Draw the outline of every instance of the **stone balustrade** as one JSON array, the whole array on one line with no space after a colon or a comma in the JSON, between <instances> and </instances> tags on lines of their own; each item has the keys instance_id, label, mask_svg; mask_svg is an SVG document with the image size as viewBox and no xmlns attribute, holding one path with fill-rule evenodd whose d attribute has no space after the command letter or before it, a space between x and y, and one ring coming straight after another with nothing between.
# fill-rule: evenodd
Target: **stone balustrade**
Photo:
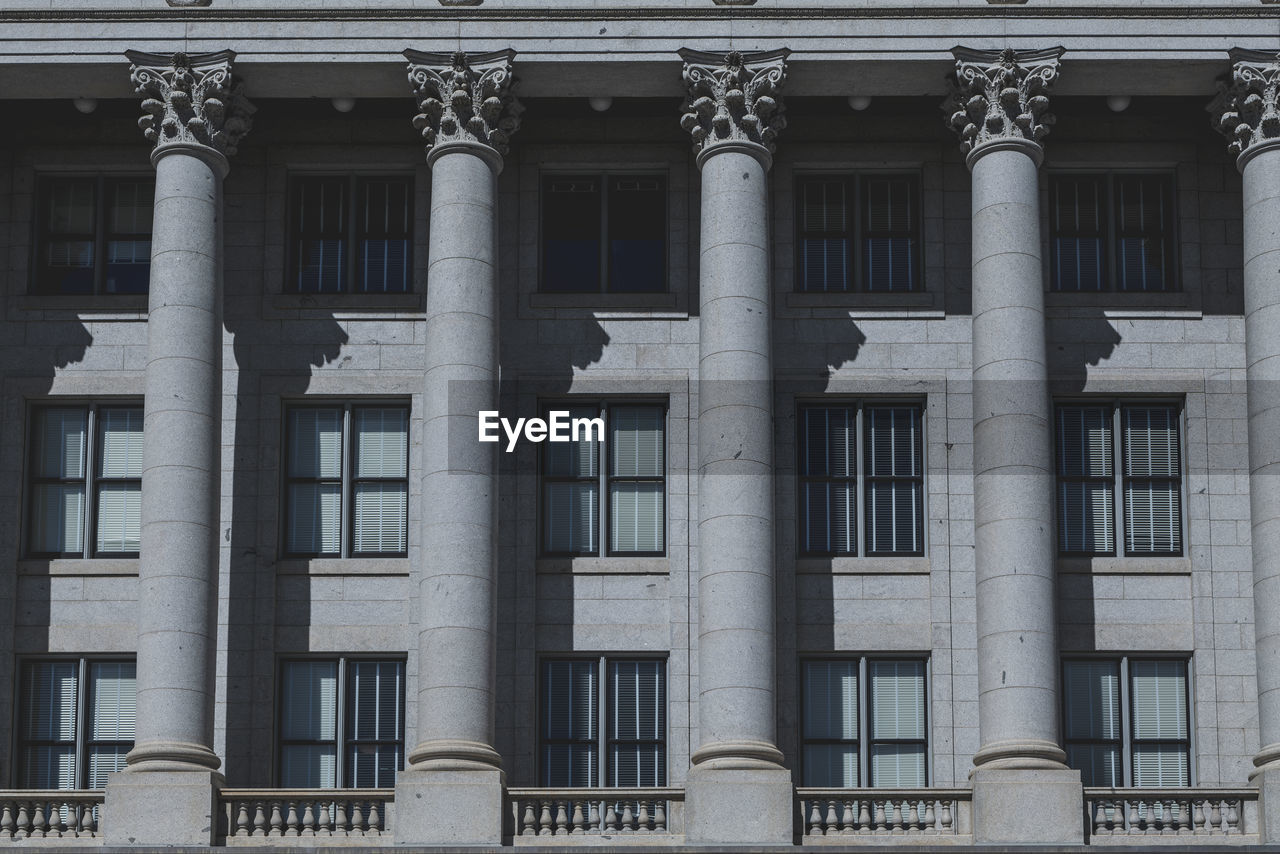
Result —
<instances>
[{"instance_id":1,"label":"stone balustrade","mask_svg":"<svg viewBox=\"0 0 1280 854\"><path fill-rule=\"evenodd\" d=\"M278 789L223 789L219 797L226 845L292 844L309 845L319 838L358 839L361 845L390 844L392 837L391 822L394 803L393 789L282 790Z\"/></svg>"},{"instance_id":2,"label":"stone balustrade","mask_svg":"<svg viewBox=\"0 0 1280 854\"><path fill-rule=\"evenodd\" d=\"M552 838L558 843L569 837L643 838L652 841L655 836L682 836L684 790L675 788L575 788L571 789L511 789L508 793L513 842L519 844Z\"/></svg>"},{"instance_id":3,"label":"stone balustrade","mask_svg":"<svg viewBox=\"0 0 1280 854\"><path fill-rule=\"evenodd\" d=\"M967 789L831 789L797 788L796 798L804 843L829 841L844 844L861 837L873 838L875 843L884 845L886 836L934 837L929 843L951 841L964 844L971 841L971 791Z\"/></svg>"},{"instance_id":4,"label":"stone balustrade","mask_svg":"<svg viewBox=\"0 0 1280 854\"><path fill-rule=\"evenodd\" d=\"M102 790L17 790L13 791L0 791L0 841L45 840L79 840L83 845L83 840L100 838L99 820L104 794Z\"/></svg>"},{"instance_id":5,"label":"stone balustrade","mask_svg":"<svg viewBox=\"0 0 1280 854\"><path fill-rule=\"evenodd\" d=\"M1139 836L1143 843L1167 841L1177 845L1192 843L1220 844L1225 843L1254 844L1258 842L1258 790L1253 788L1207 789L1163 788L1124 789L1086 788L1084 792L1087 825L1090 833L1090 844L1120 843L1133 844Z\"/></svg>"}]
</instances>

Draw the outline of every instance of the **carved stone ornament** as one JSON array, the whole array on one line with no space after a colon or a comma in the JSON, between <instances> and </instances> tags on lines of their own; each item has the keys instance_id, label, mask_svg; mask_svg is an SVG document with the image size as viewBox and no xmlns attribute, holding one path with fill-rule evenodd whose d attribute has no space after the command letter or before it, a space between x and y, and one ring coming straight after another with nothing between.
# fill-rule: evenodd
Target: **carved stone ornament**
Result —
<instances>
[{"instance_id":1,"label":"carved stone ornament","mask_svg":"<svg viewBox=\"0 0 1280 854\"><path fill-rule=\"evenodd\" d=\"M723 54L682 49L678 52L684 61L683 78L688 90L680 125L692 135L695 152L705 153L718 144L751 142L762 145L772 154L778 133L786 127L781 91L786 77L786 60L790 52L786 49L760 53L744 54L734 51Z\"/></svg>"},{"instance_id":2,"label":"carved stone ornament","mask_svg":"<svg viewBox=\"0 0 1280 854\"><path fill-rule=\"evenodd\" d=\"M142 108L145 113L138 122L146 138L155 144L157 151L168 146L193 145L208 147L228 157L236 153L238 144L251 127L254 108L242 94L242 85L231 76L235 53L229 50L215 53L161 55L127 50L126 55L132 64L131 79L139 95L143 96Z\"/></svg>"},{"instance_id":3,"label":"carved stone ornament","mask_svg":"<svg viewBox=\"0 0 1280 854\"><path fill-rule=\"evenodd\" d=\"M1229 51L1233 64L1231 73L1219 80L1219 94L1207 108L1211 113L1213 126L1228 139L1231 152L1239 156L1251 147L1280 138L1280 56L1275 53L1237 48Z\"/></svg>"},{"instance_id":4,"label":"carved stone ornament","mask_svg":"<svg viewBox=\"0 0 1280 854\"><path fill-rule=\"evenodd\" d=\"M509 49L487 53L426 53L407 49L404 54L409 61L408 78L414 89L419 111L412 123L422 134L428 154L435 148L459 142L488 146L501 155L507 155L510 137L519 129L523 108L511 92L514 79L512 62L516 52Z\"/></svg>"},{"instance_id":5,"label":"carved stone ornament","mask_svg":"<svg viewBox=\"0 0 1280 854\"><path fill-rule=\"evenodd\" d=\"M1003 140L1018 140L1038 144L1049 132L1056 119L1049 111L1048 93L1058 74L1058 65L1064 49L1060 47L1036 51L1018 52L1008 48L1001 51L975 50L956 46L952 52L956 59L952 96L944 104L949 126L960 136L962 150L967 154L987 143Z\"/></svg>"}]
</instances>

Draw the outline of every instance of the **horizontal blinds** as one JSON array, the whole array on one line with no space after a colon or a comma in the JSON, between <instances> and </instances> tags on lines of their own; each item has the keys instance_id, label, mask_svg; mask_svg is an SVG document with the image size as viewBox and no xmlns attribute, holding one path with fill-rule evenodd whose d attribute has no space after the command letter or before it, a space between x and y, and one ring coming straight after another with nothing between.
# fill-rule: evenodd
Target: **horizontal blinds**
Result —
<instances>
[{"instance_id":1,"label":"horizontal blinds","mask_svg":"<svg viewBox=\"0 0 1280 854\"><path fill-rule=\"evenodd\" d=\"M663 786L666 782L665 720L666 702L664 662L659 661L610 661L608 667L609 682L606 695L610 710L607 734L611 744L609 784L615 786Z\"/></svg>"},{"instance_id":2,"label":"horizontal blinds","mask_svg":"<svg viewBox=\"0 0 1280 854\"><path fill-rule=\"evenodd\" d=\"M342 437L342 410L337 408L298 408L289 411L289 461L288 476L299 478L336 479L341 477Z\"/></svg>"},{"instance_id":3,"label":"horizontal blinds","mask_svg":"<svg viewBox=\"0 0 1280 854\"><path fill-rule=\"evenodd\" d=\"M1101 291L1106 285L1105 264L1106 190L1104 177L1095 176L1055 176L1051 182L1053 241L1053 284L1056 291Z\"/></svg>"},{"instance_id":4,"label":"horizontal blinds","mask_svg":"<svg viewBox=\"0 0 1280 854\"><path fill-rule=\"evenodd\" d=\"M1056 433L1058 525L1059 549L1064 552L1113 553L1115 546L1112 411L1108 406L1062 406L1056 410Z\"/></svg>"},{"instance_id":5,"label":"horizontal blinds","mask_svg":"<svg viewBox=\"0 0 1280 854\"><path fill-rule=\"evenodd\" d=\"M1069 661L1063 663L1063 685L1066 701L1064 726L1066 739L1105 740L1119 740L1121 736L1121 721L1119 681L1119 663L1115 661Z\"/></svg>"},{"instance_id":6,"label":"horizontal blinds","mask_svg":"<svg viewBox=\"0 0 1280 854\"><path fill-rule=\"evenodd\" d=\"M287 533L287 550L292 553L305 554L338 554L340 545L340 486L336 484L315 484L306 483L289 485L289 500L290 512Z\"/></svg>"},{"instance_id":7,"label":"horizontal blinds","mask_svg":"<svg viewBox=\"0 0 1280 854\"><path fill-rule=\"evenodd\" d=\"M664 411L659 407L617 406L609 411L611 476L615 478L661 478L665 472L664 451ZM610 512L611 550L615 552L657 552L662 550L664 539L664 485L661 481L635 482L616 480L610 484Z\"/></svg>"},{"instance_id":8,"label":"horizontal blinds","mask_svg":"<svg viewBox=\"0 0 1280 854\"><path fill-rule=\"evenodd\" d=\"M388 408L359 407L354 410L356 441L356 478L402 478L408 475L408 410L402 407Z\"/></svg>"},{"instance_id":9,"label":"horizontal blinds","mask_svg":"<svg viewBox=\"0 0 1280 854\"><path fill-rule=\"evenodd\" d=\"M874 661L869 664L869 675L871 683L871 722L873 739L925 739L925 665L919 661Z\"/></svg>"},{"instance_id":10,"label":"horizontal blinds","mask_svg":"<svg viewBox=\"0 0 1280 854\"><path fill-rule=\"evenodd\" d=\"M99 409L97 415L99 457L98 476L106 481L98 485L96 512L96 550L100 553L134 553L140 550L141 479L143 459L143 409L135 407ZM113 480L134 480L138 482L109 482Z\"/></svg>"},{"instance_id":11,"label":"horizontal blinds","mask_svg":"<svg viewBox=\"0 0 1280 854\"><path fill-rule=\"evenodd\" d=\"M800 206L799 290L811 292L841 292L851 289L851 277L848 267L850 231L846 184L844 180L813 179L800 182L798 193Z\"/></svg>"},{"instance_id":12,"label":"horizontal blinds","mask_svg":"<svg viewBox=\"0 0 1280 854\"><path fill-rule=\"evenodd\" d=\"M34 473L37 478L82 479L85 475L85 468L88 412L83 408L45 408L37 411L33 440L35 444L34 459Z\"/></svg>"},{"instance_id":13,"label":"horizontal blinds","mask_svg":"<svg viewBox=\"0 0 1280 854\"><path fill-rule=\"evenodd\" d=\"M866 448L868 475L872 477L893 477L908 478L921 476L923 467L921 413L916 407L867 407L866 412L867 427Z\"/></svg>"},{"instance_id":14,"label":"horizontal blinds","mask_svg":"<svg viewBox=\"0 0 1280 854\"><path fill-rule=\"evenodd\" d=\"M869 479L866 510L868 549L869 553L910 553L923 551L923 441L920 409L913 407L869 407L865 410L866 432L865 445L867 474Z\"/></svg>"},{"instance_id":15,"label":"horizontal blinds","mask_svg":"<svg viewBox=\"0 0 1280 854\"><path fill-rule=\"evenodd\" d=\"M1170 222L1172 186L1167 175L1115 175L1113 182L1117 235L1116 244L1118 287L1121 291L1158 292L1170 289L1172 271L1168 269L1169 246L1174 237Z\"/></svg>"},{"instance_id":16,"label":"horizontal blinds","mask_svg":"<svg viewBox=\"0 0 1280 854\"><path fill-rule=\"evenodd\" d=\"M123 745L90 745L87 749L88 787L95 789L105 788L110 774L125 770L127 764L126 758L131 747Z\"/></svg>"},{"instance_id":17,"label":"horizontal blinds","mask_svg":"<svg viewBox=\"0 0 1280 854\"><path fill-rule=\"evenodd\" d=\"M348 665L347 685L349 717L347 738L349 742L347 749L346 786L357 788L389 787L394 785L395 775L403 763L404 663L396 661L355 661Z\"/></svg>"},{"instance_id":18,"label":"horizontal blinds","mask_svg":"<svg viewBox=\"0 0 1280 854\"><path fill-rule=\"evenodd\" d=\"M1181 470L1179 428L1179 410L1173 407L1125 407L1122 412L1124 434L1126 551L1135 554L1181 552Z\"/></svg>"},{"instance_id":19,"label":"horizontal blinds","mask_svg":"<svg viewBox=\"0 0 1280 854\"><path fill-rule=\"evenodd\" d=\"M303 744L301 745L282 745L281 753L280 785L284 788L335 788L337 784L337 749L335 744Z\"/></svg>"},{"instance_id":20,"label":"horizontal blinds","mask_svg":"<svg viewBox=\"0 0 1280 854\"><path fill-rule=\"evenodd\" d=\"M22 753L22 771L20 776L22 788L53 790L58 789L64 790L77 788L76 781L76 761L74 744L60 745L29 745L24 747Z\"/></svg>"},{"instance_id":21,"label":"horizontal blinds","mask_svg":"<svg viewBox=\"0 0 1280 854\"><path fill-rule=\"evenodd\" d=\"M599 508L599 485L593 481L583 482L553 482L544 484L543 499L544 546L548 552L559 553L586 554L598 552Z\"/></svg>"},{"instance_id":22,"label":"horizontal blinds","mask_svg":"<svg viewBox=\"0 0 1280 854\"><path fill-rule=\"evenodd\" d=\"M283 663L282 734L283 740L332 740L336 738L337 692L337 663L333 661L292 661Z\"/></svg>"},{"instance_id":23,"label":"horizontal blinds","mask_svg":"<svg viewBox=\"0 0 1280 854\"><path fill-rule=\"evenodd\" d=\"M916 252L914 229L917 214L914 208L915 184L911 179L903 177L864 177L862 181L866 215L863 241L865 289L870 292L900 292L913 290L917 275L915 258Z\"/></svg>"},{"instance_id":24,"label":"horizontal blinds","mask_svg":"<svg viewBox=\"0 0 1280 854\"><path fill-rule=\"evenodd\" d=\"M577 478L598 478L599 471L598 467L599 445L593 438L594 432L590 430L580 430L577 441L561 442L551 442L543 444L543 473L550 477ZM600 417L600 411L593 407L568 407L570 419L592 419Z\"/></svg>"},{"instance_id":25,"label":"horizontal blinds","mask_svg":"<svg viewBox=\"0 0 1280 854\"><path fill-rule=\"evenodd\" d=\"M403 743L381 744L350 744L347 748L346 773L347 781L345 785L350 788L394 788L396 773L403 768Z\"/></svg>"},{"instance_id":26,"label":"horizontal blinds","mask_svg":"<svg viewBox=\"0 0 1280 854\"><path fill-rule=\"evenodd\" d=\"M611 537L610 550L616 553L637 552L659 552L663 550L664 540L664 484L660 482L623 482L612 482L610 489L610 523Z\"/></svg>"},{"instance_id":27,"label":"horizontal blinds","mask_svg":"<svg viewBox=\"0 0 1280 854\"><path fill-rule=\"evenodd\" d=\"M612 477L661 477L664 472L664 413L660 407L638 407L621 406L612 408L609 414L612 449Z\"/></svg>"},{"instance_id":28,"label":"horizontal blinds","mask_svg":"<svg viewBox=\"0 0 1280 854\"><path fill-rule=\"evenodd\" d=\"M1067 744L1066 749L1068 767L1081 771L1083 786L1120 787L1124 785L1119 743L1112 745L1102 744Z\"/></svg>"},{"instance_id":29,"label":"horizontal blinds","mask_svg":"<svg viewBox=\"0 0 1280 854\"><path fill-rule=\"evenodd\" d=\"M47 225L49 233L55 235L75 234L84 235L94 233L96 181L92 179L71 179L50 182L48 189L49 204Z\"/></svg>"},{"instance_id":30,"label":"horizontal blinds","mask_svg":"<svg viewBox=\"0 0 1280 854\"><path fill-rule=\"evenodd\" d=\"M360 407L353 410L355 441L355 465L357 482L354 489L353 553L396 553L407 551L408 410L402 407ZM375 482L358 482L366 478L394 479Z\"/></svg>"},{"instance_id":31,"label":"horizontal blinds","mask_svg":"<svg viewBox=\"0 0 1280 854\"><path fill-rule=\"evenodd\" d=\"M852 554L856 551L856 488L852 481L818 481L799 484L802 550L809 553Z\"/></svg>"},{"instance_id":32,"label":"horizontal blinds","mask_svg":"<svg viewBox=\"0 0 1280 854\"><path fill-rule=\"evenodd\" d=\"M382 553L398 553L407 551L407 483L358 483L354 489L354 518L352 550L357 554ZM334 547L323 549L327 551L337 551Z\"/></svg>"},{"instance_id":33,"label":"horizontal blinds","mask_svg":"<svg viewBox=\"0 0 1280 854\"><path fill-rule=\"evenodd\" d=\"M1134 734L1135 739L1184 739L1188 737L1187 716L1186 663L1179 661L1134 661L1129 665L1131 670Z\"/></svg>"},{"instance_id":34,"label":"horizontal blinds","mask_svg":"<svg viewBox=\"0 0 1280 854\"><path fill-rule=\"evenodd\" d=\"M805 744L803 754L803 785L810 787L835 788L851 788L859 786L859 759L857 745L845 744Z\"/></svg>"},{"instance_id":35,"label":"horizontal blinds","mask_svg":"<svg viewBox=\"0 0 1280 854\"><path fill-rule=\"evenodd\" d=\"M800 463L802 476L819 477L853 477L856 473L856 421L855 410L851 407L807 407L801 410L801 444Z\"/></svg>"},{"instance_id":36,"label":"horizontal blinds","mask_svg":"<svg viewBox=\"0 0 1280 854\"><path fill-rule=\"evenodd\" d=\"M806 553L851 554L856 550L856 487L854 480L857 464L856 411L851 407L806 407L800 410L800 503L799 507L801 546Z\"/></svg>"},{"instance_id":37,"label":"horizontal blinds","mask_svg":"<svg viewBox=\"0 0 1280 854\"><path fill-rule=\"evenodd\" d=\"M345 239L347 178L308 178L299 180L296 185L294 199L298 280L297 289L302 292L339 292L344 290L346 275L346 244Z\"/></svg>"},{"instance_id":38,"label":"horizontal blinds","mask_svg":"<svg viewBox=\"0 0 1280 854\"><path fill-rule=\"evenodd\" d=\"M342 410L337 408L299 408L288 411L288 477L293 478L332 482L322 483L289 483L289 514L286 539L287 550L292 553L339 554L341 531Z\"/></svg>"},{"instance_id":39,"label":"horizontal blinds","mask_svg":"<svg viewBox=\"0 0 1280 854\"><path fill-rule=\"evenodd\" d=\"M358 288L365 292L404 292L409 290L410 270L411 201L412 193L411 180L406 178L362 179L359 188L360 208L359 212L360 246Z\"/></svg>"},{"instance_id":40,"label":"horizontal blinds","mask_svg":"<svg viewBox=\"0 0 1280 854\"><path fill-rule=\"evenodd\" d=\"M43 553L82 553L83 548L81 536L84 528L85 500L84 483L73 484L37 484L33 487L31 545L33 551Z\"/></svg>"},{"instance_id":41,"label":"horizontal blinds","mask_svg":"<svg viewBox=\"0 0 1280 854\"><path fill-rule=\"evenodd\" d=\"M858 739L858 665L856 661L804 662L804 712L803 735L804 739Z\"/></svg>"},{"instance_id":42,"label":"horizontal blinds","mask_svg":"<svg viewBox=\"0 0 1280 854\"><path fill-rule=\"evenodd\" d=\"M543 785L554 787L590 786L599 785L599 759L597 739L598 707L598 667L595 661L557 661L543 662L541 691L542 701L543 755L542 769Z\"/></svg>"},{"instance_id":43,"label":"horizontal blinds","mask_svg":"<svg viewBox=\"0 0 1280 854\"><path fill-rule=\"evenodd\" d=\"M870 757L871 785L878 787L913 788L923 788L927 786L926 748L924 744L872 744Z\"/></svg>"},{"instance_id":44,"label":"horizontal blinds","mask_svg":"<svg viewBox=\"0 0 1280 854\"><path fill-rule=\"evenodd\" d=\"M107 228L110 233L117 235L150 235L152 231L154 199L154 181L114 181L109 186L109 196L107 220Z\"/></svg>"},{"instance_id":45,"label":"horizontal blinds","mask_svg":"<svg viewBox=\"0 0 1280 854\"><path fill-rule=\"evenodd\" d=\"M92 741L130 741L134 740L136 713L136 666L134 662L89 662L90 715L89 730Z\"/></svg>"},{"instance_id":46,"label":"horizontal blinds","mask_svg":"<svg viewBox=\"0 0 1280 854\"><path fill-rule=\"evenodd\" d=\"M78 663L73 661L27 662L24 669L20 699L22 714L21 733L24 741L56 742L52 744L24 746L22 757L21 780L24 787L42 789L72 789L76 787L75 745L78 692Z\"/></svg>"},{"instance_id":47,"label":"horizontal blinds","mask_svg":"<svg viewBox=\"0 0 1280 854\"><path fill-rule=\"evenodd\" d=\"M1152 745L1140 745L1134 745L1133 767L1134 787L1179 787L1189 785L1189 751L1187 745L1166 744Z\"/></svg>"},{"instance_id":48,"label":"horizontal blinds","mask_svg":"<svg viewBox=\"0 0 1280 854\"><path fill-rule=\"evenodd\" d=\"M103 478L141 478L143 461L143 411L140 407L120 408L103 408L97 411L98 441L101 450L97 474Z\"/></svg>"}]
</instances>

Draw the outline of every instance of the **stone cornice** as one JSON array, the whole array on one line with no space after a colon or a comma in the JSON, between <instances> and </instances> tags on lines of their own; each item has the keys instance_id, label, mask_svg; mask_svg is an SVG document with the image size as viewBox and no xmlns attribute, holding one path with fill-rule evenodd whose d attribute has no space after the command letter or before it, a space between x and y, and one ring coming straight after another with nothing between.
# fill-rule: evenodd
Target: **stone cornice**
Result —
<instances>
[{"instance_id":1,"label":"stone cornice","mask_svg":"<svg viewBox=\"0 0 1280 854\"><path fill-rule=\"evenodd\" d=\"M984 145L1011 142L1038 147L1054 122L1054 116L1048 112L1049 102L1048 93L1058 74L1059 60L1065 50L1060 47L1031 51L1016 51L1010 48L999 51L970 49L958 46L952 51L956 61L952 96L942 105L948 116L948 125L959 135L962 151L969 155Z\"/></svg>"},{"instance_id":2,"label":"stone cornice","mask_svg":"<svg viewBox=\"0 0 1280 854\"><path fill-rule=\"evenodd\" d=\"M131 64L130 76L137 94L143 97L142 107L144 114L138 122L147 140L154 144L153 158L171 147L207 149L223 157L235 155L240 140L251 128L253 107L242 94L242 85L232 77L232 64L236 55L231 51L189 55L182 53L163 55L130 50L125 53Z\"/></svg>"},{"instance_id":3,"label":"stone cornice","mask_svg":"<svg viewBox=\"0 0 1280 854\"><path fill-rule=\"evenodd\" d=\"M419 112L413 119L413 126L421 132L429 158L450 144L481 146L503 156L507 154L510 136L519 129L522 107L512 93L514 50L506 50L484 53L427 53L407 49L403 55L409 60L408 77L413 86Z\"/></svg>"},{"instance_id":4,"label":"stone cornice","mask_svg":"<svg viewBox=\"0 0 1280 854\"><path fill-rule=\"evenodd\" d=\"M1219 80L1219 93L1207 108L1212 113L1212 125L1228 139L1229 150L1241 159L1241 165L1258 148L1280 140L1280 53L1237 48L1230 50L1231 72Z\"/></svg>"},{"instance_id":5,"label":"stone cornice","mask_svg":"<svg viewBox=\"0 0 1280 854\"><path fill-rule=\"evenodd\" d=\"M743 54L735 51L724 54L683 49L678 53L684 61L683 78L688 92L680 125L692 135L695 150L701 157L718 145L752 143L760 146L772 153L777 135L786 126L781 91L786 75L787 48L760 53Z\"/></svg>"}]
</instances>

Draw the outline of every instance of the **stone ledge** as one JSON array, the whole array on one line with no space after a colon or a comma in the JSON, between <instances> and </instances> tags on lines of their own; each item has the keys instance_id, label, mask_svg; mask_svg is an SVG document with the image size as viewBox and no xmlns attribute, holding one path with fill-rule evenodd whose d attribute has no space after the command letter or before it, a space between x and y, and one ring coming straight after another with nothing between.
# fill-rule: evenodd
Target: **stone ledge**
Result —
<instances>
[{"instance_id":1,"label":"stone ledge","mask_svg":"<svg viewBox=\"0 0 1280 854\"><path fill-rule=\"evenodd\" d=\"M87 313L117 314L122 315L119 319L131 320L147 318L148 298L147 294L136 294L114 295L98 294L96 295L22 295L17 298L16 308L21 311L66 312L72 314Z\"/></svg>"},{"instance_id":2,"label":"stone ledge","mask_svg":"<svg viewBox=\"0 0 1280 854\"><path fill-rule=\"evenodd\" d=\"M373 576L408 576L410 572L409 558L303 558L278 560L275 565L277 575Z\"/></svg>"},{"instance_id":3,"label":"stone ledge","mask_svg":"<svg viewBox=\"0 0 1280 854\"><path fill-rule=\"evenodd\" d=\"M56 559L25 559L17 562L18 575L35 576L138 576L139 558L89 558L58 558Z\"/></svg>"},{"instance_id":4,"label":"stone ledge","mask_svg":"<svg viewBox=\"0 0 1280 854\"><path fill-rule=\"evenodd\" d=\"M670 573L670 560L665 557L578 557L576 558L539 558L536 562L536 572L542 574L586 574L609 575L665 575Z\"/></svg>"},{"instance_id":5,"label":"stone ledge","mask_svg":"<svg viewBox=\"0 0 1280 854\"><path fill-rule=\"evenodd\" d=\"M648 293L560 293L537 292L529 295L529 307L537 309L573 308L585 309L614 310L639 310L670 311L676 309L678 302L678 295L673 292Z\"/></svg>"},{"instance_id":6,"label":"stone ledge","mask_svg":"<svg viewBox=\"0 0 1280 854\"><path fill-rule=\"evenodd\" d=\"M1190 557L1143 557L1086 557L1058 558L1055 563L1058 574L1129 575L1186 575L1192 572Z\"/></svg>"},{"instance_id":7,"label":"stone ledge","mask_svg":"<svg viewBox=\"0 0 1280 854\"><path fill-rule=\"evenodd\" d=\"M846 575L869 574L927 574L931 572L931 562L928 556L914 556L910 557L848 557L826 558L798 558L795 563L796 574L825 574Z\"/></svg>"},{"instance_id":8,"label":"stone ledge","mask_svg":"<svg viewBox=\"0 0 1280 854\"><path fill-rule=\"evenodd\" d=\"M825 293L791 292L784 294L784 303L787 308L797 309L814 308L847 308L853 310L878 310L935 308L937 304L937 295L929 290L902 293L831 292Z\"/></svg>"}]
</instances>

